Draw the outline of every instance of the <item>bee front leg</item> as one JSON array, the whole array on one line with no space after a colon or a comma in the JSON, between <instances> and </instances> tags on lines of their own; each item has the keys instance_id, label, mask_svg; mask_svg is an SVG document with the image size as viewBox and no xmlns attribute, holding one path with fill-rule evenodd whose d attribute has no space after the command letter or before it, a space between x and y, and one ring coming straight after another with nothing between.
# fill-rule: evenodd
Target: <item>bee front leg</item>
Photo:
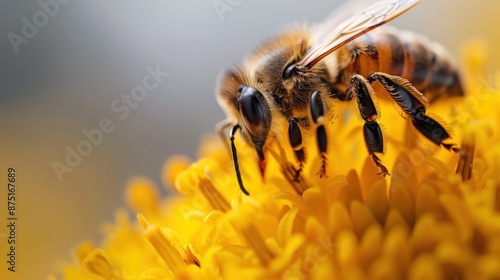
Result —
<instances>
[{"instance_id":1,"label":"bee front leg","mask_svg":"<svg viewBox=\"0 0 500 280\"><path fill-rule=\"evenodd\" d=\"M234 142L235 140L235 135L237 131L241 128L239 125L234 125L231 129L229 133L230 139L230 146L233 163L238 183L241 190L245 195L249 195L248 191L244 187L242 179L238 160L236 147Z\"/></svg>"},{"instance_id":2,"label":"bee front leg","mask_svg":"<svg viewBox=\"0 0 500 280\"><path fill-rule=\"evenodd\" d=\"M298 122L296 118L289 119L288 135L289 141L291 146L294 151L297 161L299 161L299 167L296 171L293 181L296 182L300 182L299 178L305 161L305 154L302 145L302 134L299 127Z\"/></svg>"},{"instance_id":3,"label":"bee front leg","mask_svg":"<svg viewBox=\"0 0 500 280\"><path fill-rule=\"evenodd\" d=\"M441 124L432 118L426 115L426 107L427 101L425 98L409 81L398 76L393 76L385 73L375 72L367 79L371 82L378 80L403 111L411 117L413 125L421 134L434 143L454 152L459 152L460 150L453 144L449 144L442 142L452 137L450 135Z\"/></svg>"},{"instance_id":4,"label":"bee front leg","mask_svg":"<svg viewBox=\"0 0 500 280\"><path fill-rule=\"evenodd\" d=\"M384 153L384 143L382 130L377 122L378 114L375 104L372 98L374 91L368 80L360 75L353 75L346 93L351 98L355 97L357 102L359 112L361 117L365 122L363 129L364 139L368 152L376 166L379 168L380 172L383 176L390 175L387 168L382 163L376 153Z\"/></svg>"},{"instance_id":5,"label":"bee front leg","mask_svg":"<svg viewBox=\"0 0 500 280\"><path fill-rule=\"evenodd\" d=\"M327 156L326 158L327 150L327 137L325 128L323 124L325 120L324 105L321 97L319 92L317 90L311 94L310 110L312 118L315 124L317 124L316 133L317 144L321 157L321 161L322 161L320 170L318 173L320 177L326 176Z\"/></svg>"},{"instance_id":6,"label":"bee front leg","mask_svg":"<svg viewBox=\"0 0 500 280\"><path fill-rule=\"evenodd\" d=\"M227 150L230 154L231 150L230 146L227 140L227 135L226 133L227 129L234 125L229 119L224 119L216 124L215 126L215 130L227 148Z\"/></svg>"}]
</instances>

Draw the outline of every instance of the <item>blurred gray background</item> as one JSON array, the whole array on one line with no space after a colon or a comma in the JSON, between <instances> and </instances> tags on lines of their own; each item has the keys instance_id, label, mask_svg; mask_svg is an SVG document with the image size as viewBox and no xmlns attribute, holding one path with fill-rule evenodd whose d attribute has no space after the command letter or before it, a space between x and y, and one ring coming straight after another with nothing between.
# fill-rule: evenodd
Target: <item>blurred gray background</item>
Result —
<instances>
[{"instance_id":1,"label":"blurred gray background","mask_svg":"<svg viewBox=\"0 0 500 280\"><path fill-rule=\"evenodd\" d=\"M0 205L0 251L5 257L5 198L4 185L8 166L15 166L18 171L18 251L19 272L6 279L38 279L54 271L54 259L70 259L70 249L83 239L100 240L99 227L103 222L112 221L115 208L124 206L123 190L128 179L136 175L145 175L161 185L161 167L170 155L181 153L194 157L202 135L212 131L214 124L224 117L214 98L215 79L223 68L237 62L257 45L291 23L320 21L344 1L235 0L191 1L73 0L50 8L54 15L44 18L38 1L1 1L0 6L0 183L2 187ZM421 33L441 43L457 56L463 43L471 37L485 38L493 47L499 44L499 35L491 33L500 22L497 13L500 4L494 0L465 1L443 0L427 0L396 20L393 25ZM108 117L116 129L104 136L101 143L93 148L70 173L64 173L60 182L52 167L53 162L65 163L68 146L74 149L85 137L81 132L99 128L99 121ZM130 95L134 87L141 85L149 67L154 68L170 74L124 117L110 107L115 102L122 107L121 95ZM37 31L27 30L30 39L23 36L24 17L33 24L35 19L40 26ZM491 58L490 66L497 70L499 55ZM7 270L1 256L1 275ZM41 4L58 1L40 0ZM228 10L217 12L217 6Z\"/></svg>"}]
</instances>

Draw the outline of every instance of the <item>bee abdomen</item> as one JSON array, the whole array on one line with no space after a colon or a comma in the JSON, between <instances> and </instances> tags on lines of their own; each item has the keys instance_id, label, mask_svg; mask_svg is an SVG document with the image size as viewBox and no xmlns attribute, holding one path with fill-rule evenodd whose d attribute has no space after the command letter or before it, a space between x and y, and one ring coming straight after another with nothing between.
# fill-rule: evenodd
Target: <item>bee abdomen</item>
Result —
<instances>
[{"instance_id":1,"label":"bee abdomen","mask_svg":"<svg viewBox=\"0 0 500 280\"><path fill-rule=\"evenodd\" d=\"M448 96L459 96L464 94L461 80L458 69L448 53L439 45L431 42L422 36L413 33L400 31L390 28L379 28L356 39L345 46L344 53L349 52L352 59L351 63L343 70L348 73L356 73L367 77L373 72L382 72L403 77L408 80L428 98L431 102L441 97Z\"/></svg>"}]
</instances>

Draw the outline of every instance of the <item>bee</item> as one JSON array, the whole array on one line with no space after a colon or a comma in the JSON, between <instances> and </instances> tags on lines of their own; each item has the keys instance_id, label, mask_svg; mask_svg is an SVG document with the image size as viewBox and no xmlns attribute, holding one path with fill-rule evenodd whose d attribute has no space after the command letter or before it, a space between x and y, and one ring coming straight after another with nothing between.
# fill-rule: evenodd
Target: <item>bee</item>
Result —
<instances>
[{"instance_id":1,"label":"bee","mask_svg":"<svg viewBox=\"0 0 500 280\"><path fill-rule=\"evenodd\" d=\"M424 136L434 143L454 152L460 151L454 144L446 143L452 137L439 122L426 115L426 105L440 98L454 96L462 96L464 92L458 68L452 61L448 53L440 46L427 40L421 36L387 27L377 28L406 12L417 4L419 0L388 0L375 2L364 9L350 2L318 26L293 29L278 36L260 47L248 56L242 65L225 70L219 78L216 94L218 102L228 117L215 127L222 136L229 128L230 148L238 182L242 192L248 195L242 180L234 138L238 130L245 141L255 149L262 175L266 165L266 148L269 143L280 138L283 128L288 127L288 143L283 143L292 147L298 166L293 180L298 180L306 159L302 144L303 130L313 131L321 161L319 176L325 176L327 167L327 135L325 127L327 113L332 110L331 101L356 101L359 114L364 122L363 134L368 154L384 177L390 173L376 154L383 154L385 149L382 130L377 122L379 113L373 97L377 91L386 91L394 102L409 116L414 127Z\"/></svg>"}]
</instances>

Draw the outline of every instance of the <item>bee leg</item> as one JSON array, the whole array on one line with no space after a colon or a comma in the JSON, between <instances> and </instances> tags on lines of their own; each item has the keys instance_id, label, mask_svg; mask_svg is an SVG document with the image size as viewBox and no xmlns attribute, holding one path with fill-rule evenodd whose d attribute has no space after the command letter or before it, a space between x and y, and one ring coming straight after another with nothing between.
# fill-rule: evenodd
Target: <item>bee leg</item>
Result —
<instances>
[{"instance_id":1,"label":"bee leg","mask_svg":"<svg viewBox=\"0 0 500 280\"><path fill-rule=\"evenodd\" d=\"M390 175L387 168L382 163L380 159L375 153L384 153L384 143L382 130L377 122L378 114L375 104L372 98L374 91L368 80L360 75L353 75L346 93L349 97L354 98L355 96L357 103L359 112L361 117L365 122L363 129L364 139L368 152L374 163L379 169L381 174L384 176Z\"/></svg>"},{"instance_id":2,"label":"bee leg","mask_svg":"<svg viewBox=\"0 0 500 280\"><path fill-rule=\"evenodd\" d=\"M232 158L238 183L241 190L245 195L249 195L248 191L244 187L239 166L236 147L234 143L234 137L237 131L241 127L238 125L236 125L231 128L230 133L230 143Z\"/></svg>"},{"instance_id":3,"label":"bee leg","mask_svg":"<svg viewBox=\"0 0 500 280\"><path fill-rule=\"evenodd\" d=\"M299 168L295 172L293 180L295 182L300 182L299 176L302 171L303 166L305 161L305 154L302 145L302 135L296 118L289 119L288 136L290 144L294 151L296 159L299 163Z\"/></svg>"},{"instance_id":4,"label":"bee leg","mask_svg":"<svg viewBox=\"0 0 500 280\"><path fill-rule=\"evenodd\" d=\"M326 159L327 149L327 137L325 128L323 122L325 121L324 106L322 99L318 91L316 91L311 94L310 110L312 118L315 124L317 124L316 133L317 144L321 157L322 164L320 169L318 173L320 177L326 176L326 169L327 163L326 165L327 157Z\"/></svg>"},{"instance_id":5,"label":"bee leg","mask_svg":"<svg viewBox=\"0 0 500 280\"><path fill-rule=\"evenodd\" d=\"M424 96L407 80L400 77L378 72L375 72L367 79L371 82L378 80L385 89L396 102L403 111L411 117L414 127L423 135L432 142L449 150L456 152L461 150L453 144L442 143L451 137L444 127L431 117L425 115L426 113L426 109L425 104L428 103Z\"/></svg>"},{"instance_id":6,"label":"bee leg","mask_svg":"<svg viewBox=\"0 0 500 280\"><path fill-rule=\"evenodd\" d=\"M227 141L226 135L226 131L232 124L229 119L224 119L216 124L215 129L224 144L225 145L226 145L228 151L230 152L231 150L229 143Z\"/></svg>"},{"instance_id":7,"label":"bee leg","mask_svg":"<svg viewBox=\"0 0 500 280\"><path fill-rule=\"evenodd\" d=\"M383 140L383 135L379 124L375 121L371 122L365 122L363 129L364 133L365 142L369 153L375 165L379 168L380 172L379 174L384 176L390 175L388 169L383 165L381 161L375 153L384 153Z\"/></svg>"}]
</instances>

